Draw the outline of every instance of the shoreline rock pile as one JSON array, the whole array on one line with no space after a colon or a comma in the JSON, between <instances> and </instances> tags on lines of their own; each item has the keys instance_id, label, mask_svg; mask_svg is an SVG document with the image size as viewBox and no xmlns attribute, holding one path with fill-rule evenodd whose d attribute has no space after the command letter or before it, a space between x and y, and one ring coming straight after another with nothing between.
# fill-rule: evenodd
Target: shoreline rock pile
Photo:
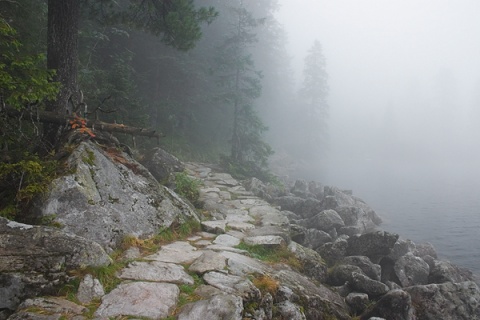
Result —
<instances>
[{"instance_id":1,"label":"shoreline rock pile","mask_svg":"<svg viewBox=\"0 0 480 320\"><path fill-rule=\"evenodd\" d=\"M396 319L414 320L423 319L480 319L480 290L471 273L439 258L430 244L416 244L397 235L379 230L381 220L369 206L349 192L299 180L290 190L264 184L254 178L242 185L228 174L217 172L207 165L196 163L180 164L170 157L168 161L175 169L157 169L165 177L153 177L143 166L123 153L109 153L92 143L81 143L74 161L78 169L68 178L56 181L51 194L39 208L55 208L63 229L23 224L0 219L0 319L107 319L127 317L157 319ZM126 265L116 273L119 284L106 293L101 283L91 275L83 275L74 302L60 297L51 297L57 287L68 280L71 269L93 265L108 265L111 261L106 252L110 252L120 238L125 236L148 237L153 233L152 226L168 227L176 221L184 221L188 219L199 219L203 230L183 240L163 245L157 252L145 256L134 246L123 253ZM170 190L154 183L185 167L190 176L201 181L200 199L203 204L202 213L195 213L189 205ZM299 264L286 262L266 263L247 248L263 248L270 251L289 252ZM78 240L78 249L59 244ZM68 208L69 199L75 202L75 208ZM162 161L150 162L150 166L160 166ZM142 224L151 224L144 232ZM89 221L83 229L81 221ZM68 222L74 217L77 225ZM28 243L22 237L32 239Z\"/></svg>"}]
</instances>

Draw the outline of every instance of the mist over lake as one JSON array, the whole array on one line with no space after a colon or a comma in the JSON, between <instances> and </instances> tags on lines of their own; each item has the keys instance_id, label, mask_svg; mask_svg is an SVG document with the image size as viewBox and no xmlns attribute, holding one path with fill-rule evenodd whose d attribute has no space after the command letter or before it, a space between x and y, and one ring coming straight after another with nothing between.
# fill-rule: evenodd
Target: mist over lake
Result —
<instances>
[{"instance_id":1,"label":"mist over lake","mask_svg":"<svg viewBox=\"0 0 480 320\"><path fill-rule=\"evenodd\" d=\"M480 247L478 240L480 233L479 167L480 111L480 22L477 17L480 7L479 1L462 0L458 1L349 1L305 1L300 4L284 0L278 15L289 35L290 46L295 70L300 70L301 61L298 55L315 37L322 43L326 58L330 89L329 96L330 114L328 123L329 143L326 164L319 164L316 175L322 182L349 189L368 203L384 218L383 228L416 241L429 241L436 247L439 254L462 266L480 272Z\"/></svg>"}]
</instances>

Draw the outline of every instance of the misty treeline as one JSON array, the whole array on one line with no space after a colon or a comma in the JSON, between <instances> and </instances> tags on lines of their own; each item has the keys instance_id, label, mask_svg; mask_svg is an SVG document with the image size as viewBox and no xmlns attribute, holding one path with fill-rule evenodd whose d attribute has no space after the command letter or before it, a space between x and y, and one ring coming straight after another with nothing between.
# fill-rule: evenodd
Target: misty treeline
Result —
<instances>
[{"instance_id":1,"label":"misty treeline","mask_svg":"<svg viewBox=\"0 0 480 320\"><path fill-rule=\"evenodd\" d=\"M299 84L295 83L289 55L286 50L287 34L274 16L279 4L277 0L247 1L198 0L102 1L79 1L77 66L76 82L89 111L97 110L96 114L80 112L80 116L90 119L98 117L103 121L153 129L165 135L160 141L161 147L184 159L214 162L221 162L236 174L259 175L265 174L269 157L275 153L280 157L294 159L300 155L310 165L320 163L327 147L328 85L324 58L320 42L316 41L305 55L305 65ZM20 1L0 0L0 97L3 105L12 106L20 110L35 107L48 110L47 100L55 100L65 84L46 81L55 79L55 73L46 69L48 29L48 6L57 1L24 0ZM42 124L7 117L2 113L0 117L2 155L22 147L42 144ZM140 148L149 148L157 145L155 140L137 139ZM120 15L117 6L129 9ZM128 142L128 137L119 137Z\"/></svg>"}]
</instances>

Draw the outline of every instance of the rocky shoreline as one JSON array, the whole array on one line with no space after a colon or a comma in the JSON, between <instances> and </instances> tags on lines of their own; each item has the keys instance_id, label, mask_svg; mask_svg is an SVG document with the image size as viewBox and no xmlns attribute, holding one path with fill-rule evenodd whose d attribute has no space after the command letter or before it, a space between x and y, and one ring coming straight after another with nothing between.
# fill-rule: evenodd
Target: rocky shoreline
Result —
<instances>
[{"instance_id":1,"label":"rocky shoreline","mask_svg":"<svg viewBox=\"0 0 480 320\"><path fill-rule=\"evenodd\" d=\"M126 153L102 147L92 142L82 142L68 158L72 173L56 180L50 192L32 215L43 218L55 212L54 220L61 228L22 224L0 218L0 319L120 319L126 317L148 319L463 319L480 319L480 290L473 274L447 261L439 260L431 244L419 244L379 229L381 220L368 205L347 191L299 180L290 189L264 184L256 179L240 182L208 165L196 163L182 163L158 149L140 164ZM113 262L109 256L125 236L141 239L151 237L161 228L169 228L191 220L200 222L202 230L186 238L163 245L157 252L146 255L133 245L121 255L125 266L117 271L118 285L106 292L101 282L90 274L82 275L75 297L53 297L60 287L72 279L71 271L91 266L106 266ZM160 185L173 171L183 171L201 182L200 193L201 210L197 211L172 191ZM295 260L263 261L250 248L263 248L269 252L287 252Z\"/></svg>"}]
</instances>

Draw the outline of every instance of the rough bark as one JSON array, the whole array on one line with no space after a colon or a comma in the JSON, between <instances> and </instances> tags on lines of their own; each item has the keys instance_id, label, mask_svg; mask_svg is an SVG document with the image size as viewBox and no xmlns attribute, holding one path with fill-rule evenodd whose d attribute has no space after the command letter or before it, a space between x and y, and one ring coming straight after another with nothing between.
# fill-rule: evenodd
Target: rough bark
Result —
<instances>
[{"instance_id":1,"label":"rough bark","mask_svg":"<svg viewBox=\"0 0 480 320\"><path fill-rule=\"evenodd\" d=\"M78 92L77 83L78 39L78 31L80 12L80 1L76 0L48 0L48 25L47 48L47 68L56 70L56 74L53 80L62 84L56 100L47 105L47 111L53 112L60 115L67 114L69 100ZM47 141L54 145L58 137L58 132L59 126L55 123L50 123L45 126L45 130L44 134Z\"/></svg>"}]
</instances>

